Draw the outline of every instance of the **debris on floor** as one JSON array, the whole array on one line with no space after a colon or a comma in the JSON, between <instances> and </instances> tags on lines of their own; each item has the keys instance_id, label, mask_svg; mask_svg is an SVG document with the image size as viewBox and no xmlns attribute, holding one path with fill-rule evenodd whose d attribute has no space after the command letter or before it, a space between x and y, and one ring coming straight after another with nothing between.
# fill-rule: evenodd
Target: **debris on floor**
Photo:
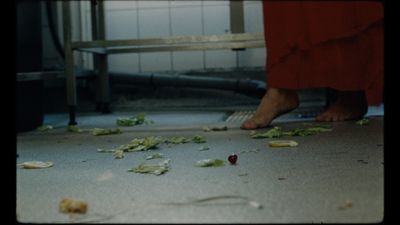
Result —
<instances>
[{"instance_id":1,"label":"debris on floor","mask_svg":"<svg viewBox=\"0 0 400 225\"><path fill-rule=\"evenodd\" d=\"M248 153L256 153L260 151L258 148L253 148L255 149L244 150L238 153L241 153L239 154Z\"/></svg>"},{"instance_id":2,"label":"debris on floor","mask_svg":"<svg viewBox=\"0 0 400 225\"><path fill-rule=\"evenodd\" d=\"M215 167L224 166L224 161L219 159L202 159L204 160L200 160L196 162L195 166L202 167Z\"/></svg>"},{"instance_id":3,"label":"debris on floor","mask_svg":"<svg viewBox=\"0 0 400 225\"><path fill-rule=\"evenodd\" d=\"M238 157L236 154L232 154L228 156L228 160L232 165L236 164Z\"/></svg>"},{"instance_id":4,"label":"debris on floor","mask_svg":"<svg viewBox=\"0 0 400 225\"><path fill-rule=\"evenodd\" d=\"M66 127L66 131L69 132L73 132L80 133L84 131L85 130L81 129L76 125L69 125Z\"/></svg>"},{"instance_id":5,"label":"debris on floor","mask_svg":"<svg viewBox=\"0 0 400 225\"><path fill-rule=\"evenodd\" d=\"M116 150L114 153L115 159L120 159L124 158L124 151L122 150Z\"/></svg>"},{"instance_id":6,"label":"debris on floor","mask_svg":"<svg viewBox=\"0 0 400 225\"><path fill-rule=\"evenodd\" d=\"M342 206L339 207L340 210L343 210L352 208L353 204L352 201L347 199Z\"/></svg>"},{"instance_id":7,"label":"debris on floor","mask_svg":"<svg viewBox=\"0 0 400 225\"><path fill-rule=\"evenodd\" d=\"M132 117L124 118L118 118L116 122L117 125L120 126L131 126L140 125L146 123L146 124L153 123L155 123L154 122L150 120L146 120L145 118L145 114L143 113L141 113L137 115Z\"/></svg>"},{"instance_id":8,"label":"debris on floor","mask_svg":"<svg viewBox=\"0 0 400 225\"><path fill-rule=\"evenodd\" d=\"M216 196L203 198L195 199L190 201L182 202L175 202L163 203L168 205L185 206L189 205L200 206L204 206L208 204L219 205L217 204L224 205L245 204L246 204L254 208L261 209L264 207L259 203L255 201L251 200L247 197L236 195L222 195L220 196ZM226 202L222 202L227 200L229 199L233 199L240 200L239 202L234 202L230 201Z\"/></svg>"},{"instance_id":9,"label":"debris on floor","mask_svg":"<svg viewBox=\"0 0 400 225\"><path fill-rule=\"evenodd\" d=\"M298 146L298 143L296 141L290 140L272 140L274 141L269 141L269 147L294 147Z\"/></svg>"},{"instance_id":10,"label":"debris on floor","mask_svg":"<svg viewBox=\"0 0 400 225\"><path fill-rule=\"evenodd\" d=\"M226 125L223 125L219 126L214 126L210 127L208 126L204 126L203 129L204 132L217 131L224 131L228 130L227 126Z\"/></svg>"},{"instance_id":11,"label":"debris on floor","mask_svg":"<svg viewBox=\"0 0 400 225\"><path fill-rule=\"evenodd\" d=\"M164 157L163 154L157 153L150 155L146 157L146 160L148 160L162 158Z\"/></svg>"},{"instance_id":12,"label":"debris on floor","mask_svg":"<svg viewBox=\"0 0 400 225\"><path fill-rule=\"evenodd\" d=\"M103 149L99 148L96 152L109 153L113 153L118 150L122 150L124 152L128 152L143 151L156 148L159 143L161 143L161 139L160 137L150 136L151 137L140 138L136 138L132 140L127 144L122 145L117 148L113 149Z\"/></svg>"},{"instance_id":13,"label":"debris on floor","mask_svg":"<svg viewBox=\"0 0 400 225\"><path fill-rule=\"evenodd\" d=\"M362 126L370 124L369 123L369 119L368 118L365 118L361 119L357 121L356 120L356 124Z\"/></svg>"},{"instance_id":14,"label":"debris on floor","mask_svg":"<svg viewBox=\"0 0 400 225\"><path fill-rule=\"evenodd\" d=\"M53 126L51 125L44 125L40 126L35 130L43 132L45 131L48 131L53 129Z\"/></svg>"},{"instance_id":15,"label":"debris on floor","mask_svg":"<svg viewBox=\"0 0 400 225\"><path fill-rule=\"evenodd\" d=\"M109 128L105 129L101 128L96 128L92 129L92 134L96 136L104 135L119 134L123 132L118 128Z\"/></svg>"},{"instance_id":16,"label":"debris on floor","mask_svg":"<svg viewBox=\"0 0 400 225\"><path fill-rule=\"evenodd\" d=\"M199 149L199 151L206 151L210 149L209 147L205 146L200 146Z\"/></svg>"},{"instance_id":17,"label":"debris on floor","mask_svg":"<svg viewBox=\"0 0 400 225\"><path fill-rule=\"evenodd\" d=\"M26 162L19 164L18 165L25 169L40 169L45 168L52 167L54 163L52 162L33 161L29 161L27 162Z\"/></svg>"},{"instance_id":18,"label":"debris on floor","mask_svg":"<svg viewBox=\"0 0 400 225\"><path fill-rule=\"evenodd\" d=\"M84 214L87 212L88 206L87 202L82 200L78 200L69 198L64 198L60 201L59 206L59 211L63 213L73 213Z\"/></svg>"},{"instance_id":19,"label":"debris on floor","mask_svg":"<svg viewBox=\"0 0 400 225\"><path fill-rule=\"evenodd\" d=\"M176 136L172 137L166 138L164 140L164 143L171 144L179 144L188 143L192 140L191 139L181 136Z\"/></svg>"},{"instance_id":20,"label":"debris on floor","mask_svg":"<svg viewBox=\"0 0 400 225\"><path fill-rule=\"evenodd\" d=\"M153 174L156 175L160 175L168 171L169 169L169 165L168 165L170 160L168 159L169 160L164 160L164 161L158 164L148 164L142 163L136 167L133 168L128 170L128 172L143 173Z\"/></svg>"},{"instance_id":21,"label":"debris on floor","mask_svg":"<svg viewBox=\"0 0 400 225\"><path fill-rule=\"evenodd\" d=\"M205 138L204 137L199 135L195 135L192 139L193 142L196 143L206 143L207 142Z\"/></svg>"},{"instance_id":22,"label":"debris on floor","mask_svg":"<svg viewBox=\"0 0 400 225\"><path fill-rule=\"evenodd\" d=\"M322 127L299 128L296 128L289 131L283 131L279 126L278 128L277 126L265 132L261 133L260 132L252 131L250 133L251 138L278 138L286 136L305 136L314 135L323 132L327 132L332 131L332 128Z\"/></svg>"}]
</instances>

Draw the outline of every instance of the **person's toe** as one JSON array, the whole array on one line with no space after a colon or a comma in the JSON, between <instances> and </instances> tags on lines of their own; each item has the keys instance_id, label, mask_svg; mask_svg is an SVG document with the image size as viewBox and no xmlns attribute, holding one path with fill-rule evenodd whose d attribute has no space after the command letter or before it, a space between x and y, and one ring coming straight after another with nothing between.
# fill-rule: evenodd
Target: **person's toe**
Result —
<instances>
[{"instance_id":1,"label":"person's toe","mask_svg":"<svg viewBox=\"0 0 400 225\"><path fill-rule=\"evenodd\" d=\"M252 120L248 120L246 121L242 124L240 128L243 129L247 129L245 130L251 129L255 129L257 128L257 124Z\"/></svg>"}]
</instances>

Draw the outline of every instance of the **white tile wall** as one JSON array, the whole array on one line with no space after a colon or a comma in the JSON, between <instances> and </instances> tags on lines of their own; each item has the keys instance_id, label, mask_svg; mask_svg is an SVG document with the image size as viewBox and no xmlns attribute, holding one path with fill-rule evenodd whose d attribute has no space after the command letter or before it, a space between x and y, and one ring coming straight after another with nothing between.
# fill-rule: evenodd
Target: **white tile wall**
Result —
<instances>
[{"instance_id":1,"label":"white tile wall","mask_svg":"<svg viewBox=\"0 0 400 225\"><path fill-rule=\"evenodd\" d=\"M204 0L202 1L204 6L214 6L218 5L229 6L230 3L229 0Z\"/></svg>"},{"instance_id":2,"label":"white tile wall","mask_svg":"<svg viewBox=\"0 0 400 225\"><path fill-rule=\"evenodd\" d=\"M160 8L168 8L169 4L170 3L166 0L162 1L146 0L139 0L137 1L139 9Z\"/></svg>"},{"instance_id":3,"label":"white tile wall","mask_svg":"<svg viewBox=\"0 0 400 225\"><path fill-rule=\"evenodd\" d=\"M173 52L173 70L176 71L180 71L196 69L204 69L203 52L204 51L183 51L181 52Z\"/></svg>"},{"instance_id":4,"label":"white tile wall","mask_svg":"<svg viewBox=\"0 0 400 225\"><path fill-rule=\"evenodd\" d=\"M106 13L106 37L108 40L123 39L134 39L138 38L137 15L136 10L111 10Z\"/></svg>"},{"instance_id":5,"label":"white tile wall","mask_svg":"<svg viewBox=\"0 0 400 225\"><path fill-rule=\"evenodd\" d=\"M244 8L245 32L251 33L254 32L263 32L263 21L262 2L260 1L248 1L246 2L248 3L244 4Z\"/></svg>"},{"instance_id":6,"label":"white tile wall","mask_svg":"<svg viewBox=\"0 0 400 225\"><path fill-rule=\"evenodd\" d=\"M204 6L204 25L205 35L220 34L228 33L230 30L230 26L229 7L226 5L216 5L212 6Z\"/></svg>"},{"instance_id":7,"label":"white tile wall","mask_svg":"<svg viewBox=\"0 0 400 225\"><path fill-rule=\"evenodd\" d=\"M190 7L181 7L171 8L172 33L172 36L187 35L202 35L201 7L196 7L192 6Z\"/></svg>"},{"instance_id":8,"label":"white tile wall","mask_svg":"<svg viewBox=\"0 0 400 225\"><path fill-rule=\"evenodd\" d=\"M206 63L206 68L233 68L237 66L236 57L236 52L235 52L231 50L227 50L223 49L225 50L207 50L205 53Z\"/></svg>"},{"instance_id":9,"label":"white tile wall","mask_svg":"<svg viewBox=\"0 0 400 225\"><path fill-rule=\"evenodd\" d=\"M145 72L164 71L170 71L172 70L171 61L171 53L169 52L160 52L158 53L140 53L141 61L141 72Z\"/></svg>"},{"instance_id":10,"label":"white tile wall","mask_svg":"<svg viewBox=\"0 0 400 225\"><path fill-rule=\"evenodd\" d=\"M202 3L201 1L187 0L170 0L170 6L173 7L182 7L193 6L200 7Z\"/></svg>"},{"instance_id":11,"label":"white tile wall","mask_svg":"<svg viewBox=\"0 0 400 225\"><path fill-rule=\"evenodd\" d=\"M170 36L170 35L169 13L168 8L158 8L150 9L146 8L148 9L139 10L139 36L140 38L144 38L161 37Z\"/></svg>"},{"instance_id":12,"label":"white tile wall","mask_svg":"<svg viewBox=\"0 0 400 225\"><path fill-rule=\"evenodd\" d=\"M130 10L135 9L137 8L137 4L136 1L128 0L121 1L115 0L111 0L113 1L105 1L104 5L106 10L108 11L113 10Z\"/></svg>"},{"instance_id":13,"label":"white tile wall","mask_svg":"<svg viewBox=\"0 0 400 225\"><path fill-rule=\"evenodd\" d=\"M139 57L137 53L131 53L127 54L115 54L109 55L108 59L109 61L109 70L114 72L118 72L129 73L139 72L140 67L139 66Z\"/></svg>"},{"instance_id":14,"label":"white tile wall","mask_svg":"<svg viewBox=\"0 0 400 225\"><path fill-rule=\"evenodd\" d=\"M266 58L266 49L264 48L249 48L244 51L240 51L238 52L239 62L239 67L261 67L265 66Z\"/></svg>"}]
</instances>

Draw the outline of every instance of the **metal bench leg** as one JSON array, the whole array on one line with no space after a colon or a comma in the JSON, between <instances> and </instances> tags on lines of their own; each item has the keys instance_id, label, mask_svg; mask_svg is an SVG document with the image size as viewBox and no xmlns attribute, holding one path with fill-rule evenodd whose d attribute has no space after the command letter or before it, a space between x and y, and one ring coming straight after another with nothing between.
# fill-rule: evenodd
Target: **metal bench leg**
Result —
<instances>
[{"instance_id":1,"label":"metal bench leg","mask_svg":"<svg viewBox=\"0 0 400 225\"><path fill-rule=\"evenodd\" d=\"M74 59L71 44L72 39L71 34L71 18L70 1L62 1L63 11L63 18L64 22L63 26L64 36L64 40L65 62L65 72L64 70L66 80L67 102L69 109L69 121L68 125L76 125L77 123L75 117L75 112L77 103L76 82L76 78L74 72Z\"/></svg>"}]
</instances>

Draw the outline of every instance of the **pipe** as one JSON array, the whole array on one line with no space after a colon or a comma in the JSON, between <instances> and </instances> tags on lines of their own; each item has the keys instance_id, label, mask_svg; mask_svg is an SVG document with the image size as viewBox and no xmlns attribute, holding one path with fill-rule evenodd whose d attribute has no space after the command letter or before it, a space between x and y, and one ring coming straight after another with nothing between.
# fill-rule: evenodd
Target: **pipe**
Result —
<instances>
[{"instance_id":1,"label":"pipe","mask_svg":"<svg viewBox=\"0 0 400 225\"><path fill-rule=\"evenodd\" d=\"M146 85L156 87L166 86L181 87L204 88L215 89L230 90L252 96L261 97L265 94L266 88L265 82L260 81L256 80L246 79L234 79L214 77L194 76L195 75L169 74L147 73L136 73L132 74L128 73L110 72L110 76L111 82L116 83L128 84L137 85Z\"/></svg>"},{"instance_id":2,"label":"pipe","mask_svg":"<svg viewBox=\"0 0 400 225\"><path fill-rule=\"evenodd\" d=\"M55 30L55 28L52 11L51 6L51 4L52 0L47 0L46 3L46 11L49 28L52 40L55 47L57 51L62 58L63 59L65 59L65 56L64 49L61 44L60 40Z\"/></svg>"}]
</instances>

